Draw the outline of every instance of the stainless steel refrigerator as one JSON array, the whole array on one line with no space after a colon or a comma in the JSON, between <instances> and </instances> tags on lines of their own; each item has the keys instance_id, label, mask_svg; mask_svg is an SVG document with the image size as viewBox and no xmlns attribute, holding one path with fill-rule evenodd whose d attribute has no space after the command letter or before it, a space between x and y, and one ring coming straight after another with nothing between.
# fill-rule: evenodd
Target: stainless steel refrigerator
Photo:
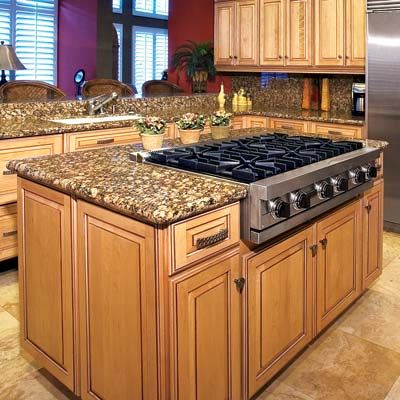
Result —
<instances>
[{"instance_id":1,"label":"stainless steel refrigerator","mask_svg":"<svg viewBox=\"0 0 400 400\"><path fill-rule=\"evenodd\" d=\"M367 0L368 33L367 76L367 119L368 137L372 139L387 140L390 144L384 154L385 200L384 220L386 229L400 231L400 0Z\"/></svg>"}]
</instances>

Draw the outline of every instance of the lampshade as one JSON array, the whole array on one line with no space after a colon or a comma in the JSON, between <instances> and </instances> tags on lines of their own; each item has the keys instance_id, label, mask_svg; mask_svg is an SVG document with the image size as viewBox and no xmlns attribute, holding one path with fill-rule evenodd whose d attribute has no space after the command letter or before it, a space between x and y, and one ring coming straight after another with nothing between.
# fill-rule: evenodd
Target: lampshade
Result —
<instances>
[{"instance_id":1,"label":"lampshade","mask_svg":"<svg viewBox=\"0 0 400 400\"><path fill-rule=\"evenodd\" d=\"M0 44L0 70L7 70L11 71L18 70L23 70L27 69L25 67L18 58L15 52L15 51L11 45L5 45L3 41Z\"/></svg>"}]
</instances>

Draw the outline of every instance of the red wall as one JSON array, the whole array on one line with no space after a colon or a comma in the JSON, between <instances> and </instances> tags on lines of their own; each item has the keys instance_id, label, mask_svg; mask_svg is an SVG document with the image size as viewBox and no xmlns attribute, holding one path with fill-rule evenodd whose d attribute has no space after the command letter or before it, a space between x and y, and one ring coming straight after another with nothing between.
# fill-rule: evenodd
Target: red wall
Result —
<instances>
[{"instance_id":1,"label":"red wall","mask_svg":"<svg viewBox=\"0 0 400 400\"><path fill-rule=\"evenodd\" d=\"M71 96L75 95L75 86L73 82L74 73L81 68L85 69L86 73L86 79L92 79L96 77L97 28L97 0L59 0L58 46L58 86L66 93Z\"/></svg>"},{"instance_id":2,"label":"red wall","mask_svg":"<svg viewBox=\"0 0 400 400\"><path fill-rule=\"evenodd\" d=\"M170 10L168 27L169 37L169 47L170 61L177 47L182 44L188 39L196 41L213 41L214 31L214 0L170 0ZM213 82L208 82L208 92L218 92L222 81L223 81L227 92L231 90L231 78L218 75ZM191 92L191 84L187 79L185 74L181 73L181 77L179 83L178 82L176 71L170 69L169 74L169 80L184 88L186 92Z\"/></svg>"}]
</instances>

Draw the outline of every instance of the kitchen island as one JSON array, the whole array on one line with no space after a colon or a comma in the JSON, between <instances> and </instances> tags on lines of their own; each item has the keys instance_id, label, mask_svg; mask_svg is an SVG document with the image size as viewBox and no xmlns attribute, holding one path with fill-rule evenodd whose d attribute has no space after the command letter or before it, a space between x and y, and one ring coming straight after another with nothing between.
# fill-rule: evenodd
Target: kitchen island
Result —
<instances>
[{"instance_id":1,"label":"kitchen island","mask_svg":"<svg viewBox=\"0 0 400 400\"><path fill-rule=\"evenodd\" d=\"M9 163L9 168L18 172L19 253L22 314L21 344L57 378L84 399L247 399L252 397L350 305L354 302L381 272L383 176L379 176L370 190L347 203L261 246L254 246L240 239L240 201L247 196L247 185L134 162L128 157L136 146L123 146L87 152L74 153ZM371 146L384 147L385 143L367 142ZM263 130L245 131L251 135Z\"/></svg>"}]
</instances>

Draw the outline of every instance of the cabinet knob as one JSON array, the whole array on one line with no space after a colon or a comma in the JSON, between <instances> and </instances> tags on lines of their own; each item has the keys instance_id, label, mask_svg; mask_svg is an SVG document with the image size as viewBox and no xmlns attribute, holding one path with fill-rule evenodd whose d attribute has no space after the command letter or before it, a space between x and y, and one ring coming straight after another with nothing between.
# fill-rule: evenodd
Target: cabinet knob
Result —
<instances>
[{"instance_id":1,"label":"cabinet knob","mask_svg":"<svg viewBox=\"0 0 400 400\"><path fill-rule=\"evenodd\" d=\"M329 241L325 238L322 240L320 240L321 246L322 244L323 249L326 249L328 242Z\"/></svg>"},{"instance_id":2,"label":"cabinet knob","mask_svg":"<svg viewBox=\"0 0 400 400\"><path fill-rule=\"evenodd\" d=\"M280 55L277 57L281 60L283 57Z\"/></svg>"},{"instance_id":3,"label":"cabinet knob","mask_svg":"<svg viewBox=\"0 0 400 400\"><path fill-rule=\"evenodd\" d=\"M315 257L317 255L318 247L315 243L314 245L310 246L310 249L312 253L312 256Z\"/></svg>"},{"instance_id":4,"label":"cabinet knob","mask_svg":"<svg viewBox=\"0 0 400 400\"><path fill-rule=\"evenodd\" d=\"M338 58L341 59L344 57L341 55L339 55Z\"/></svg>"},{"instance_id":5,"label":"cabinet knob","mask_svg":"<svg viewBox=\"0 0 400 400\"><path fill-rule=\"evenodd\" d=\"M233 57L235 60L239 58L236 56Z\"/></svg>"},{"instance_id":6,"label":"cabinet knob","mask_svg":"<svg viewBox=\"0 0 400 400\"><path fill-rule=\"evenodd\" d=\"M372 209L372 207L370 204L366 206L365 209L366 209L368 213L370 213Z\"/></svg>"},{"instance_id":7,"label":"cabinet knob","mask_svg":"<svg viewBox=\"0 0 400 400\"><path fill-rule=\"evenodd\" d=\"M235 279L234 282L236 285L240 293L242 293L243 290L245 285L245 278L241 277L243 278Z\"/></svg>"}]
</instances>

